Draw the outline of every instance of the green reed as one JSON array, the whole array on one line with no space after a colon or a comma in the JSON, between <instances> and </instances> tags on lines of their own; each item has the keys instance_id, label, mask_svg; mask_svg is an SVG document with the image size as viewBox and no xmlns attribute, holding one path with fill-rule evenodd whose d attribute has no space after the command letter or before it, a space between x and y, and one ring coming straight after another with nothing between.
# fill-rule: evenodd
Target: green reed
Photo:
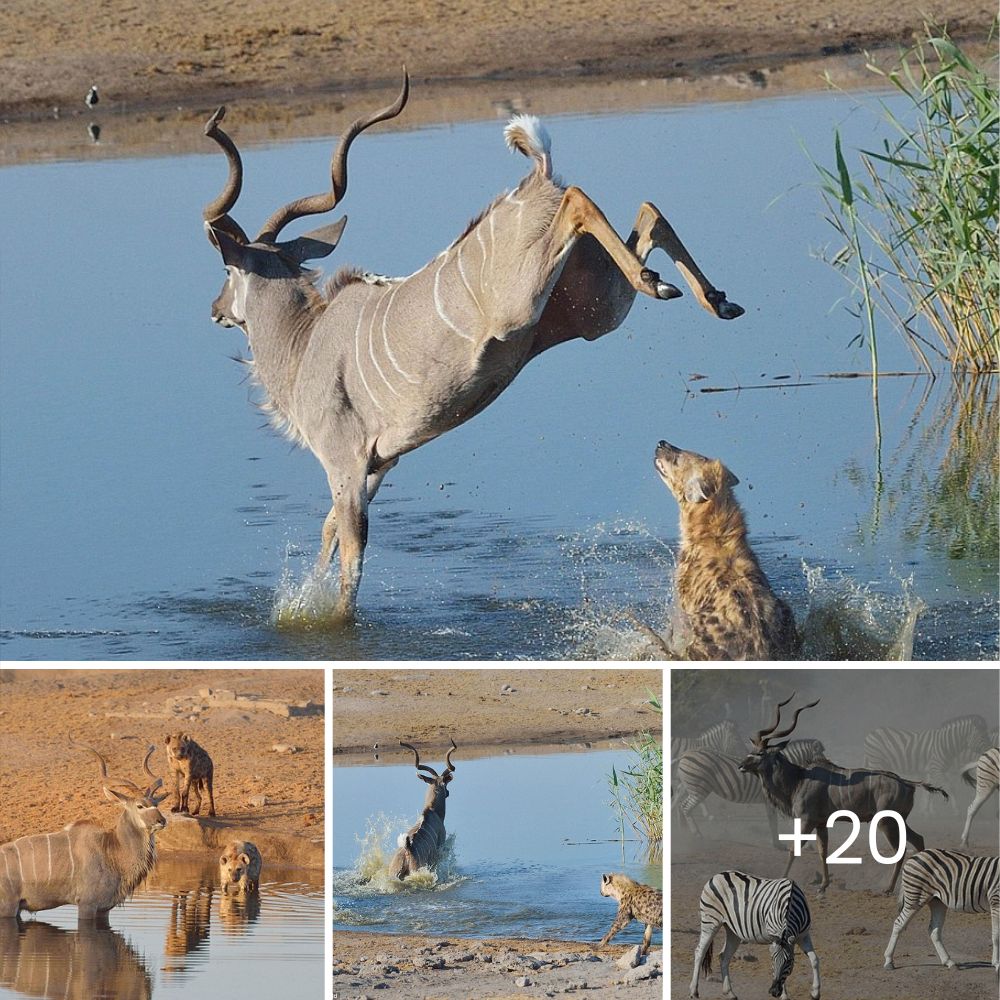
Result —
<instances>
[{"instance_id":1,"label":"green reed","mask_svg":"<svg viewBox=\"0 0 1000 1000\"><path fill-rule=\"evenodd\" d=\"M996 371L998 363L1000 257L998 253L998 140L1000 129L997 82L942 31L925 30L927 37L903 54L894 68L886 71L869 60L868 70L887 81L908 100L900 114L879 101L878 114L894 135L883 142L881 151L859 150L861 172L852 172L842 152L839 130L834 139L835 171L816 163L829 221L843 240L843 246L826 260L843 273L856 293L870 350L873 378L878 376L876 313L886 317L900 331L914 356L926 371L933 372L935 362L945 361L955 369L977 372Z\"/></svg>"},{"instance_id":2,"label":"green reed","mask_svg":"<svg viewBox=\"0 0 1000 1000\"><path fill-rule=\"evenodd\" d=\"M626 769L619 772L613 766L608 780L612 796L611 804L615 811L624 850L626 822L645 842L649 856L658 856L662 848L663 824L663 758L661 741L649 732L643 732L626 745L634 756ZM662 715L662 704L656 695L651 694L646 704Z\"/></svg>"}]
</instances>

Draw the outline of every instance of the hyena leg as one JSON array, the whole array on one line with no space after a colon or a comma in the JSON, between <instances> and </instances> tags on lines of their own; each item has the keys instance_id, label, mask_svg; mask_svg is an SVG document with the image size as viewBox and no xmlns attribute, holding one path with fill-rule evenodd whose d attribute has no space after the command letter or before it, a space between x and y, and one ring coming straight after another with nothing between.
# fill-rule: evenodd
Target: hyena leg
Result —
<instances>
[{"instance_id":1,"label":"hyena leg","mask_svg":"<svg viewBox=\"0 0 1000 1000\"><path fill-rule=\"evenodd\" d=\"M173 806L171 808L171 812L180 812L182 807L181 791L180 776L180 772L176 771L174 773L174 797L175 801Z\"/></svg>"},{"instance_id":2,"label":"hyena leg","mask_svg":"<svg viewBox=\"0 0 1000 1000\"><path fill-rule=\"evenodd\" d=\"M645 930L640 954L645 955L649 953L653 929L653 924L647 924Z\"/></svg>"},{"instance_id":3,"label":"hyena leg","mask_svg":"<svg viewBox=\"0 0 1000 1000\"><path fill-rule=\"evenodd\" d=\"M192 778L190 785L190 789L193 793L196 799L194 807L189 809L189 815L199 815L202 803L202 792L203 778Z\"/></svg>"},{"instance_id":4,"label":"hyena leg","mask_svg":"<svg viewBox=\"0 0 1000 1000\"><path fill-rule=\"evenodd\" d=\"M189 799L192 780L190 774L185 776L179 799L180 809L182 813L189 813Z\"/></svg>"},{"instance_id":5,"label":"hyena leg","mask_svg":"<svg viewBox=\"0 0 1000 1000\"><path fill-rule=\"evenodd\" d=\"M657 247L665 251L672 259L698 301L709 312L721 319L730 320L743 315L745 311L741 306L727 300L725 292L717 289L705 276L670 224L652 203L646 201L640 209L636 224L638 239L636 250L637 256L644 261L653 247Z\"/></svg>"},{"instance_id":6,"label":"hyena leg","mask_svg":"<svg viewBox=\"0 0 1000 1000\"><path fill-rule=\"evenodd\" d=\"M600 943L602 946L607 945L614 936L628 925L632 918L630 914L620 908L611 927L602 939Z\"/></svg>"},{"instance_id":7,"label":"hyena leg","mask_svg":"<svg viewBox=\"0 0 1000 1000\"><path fill-rule=\"evenodd\" d=\"M214 765L209 767L207 775L204 780L204 784L207 791L209 807L208 814L211 817L215 817L216 813L214 802L213 784L214 778Z\"/></svg>"}]
</instances>

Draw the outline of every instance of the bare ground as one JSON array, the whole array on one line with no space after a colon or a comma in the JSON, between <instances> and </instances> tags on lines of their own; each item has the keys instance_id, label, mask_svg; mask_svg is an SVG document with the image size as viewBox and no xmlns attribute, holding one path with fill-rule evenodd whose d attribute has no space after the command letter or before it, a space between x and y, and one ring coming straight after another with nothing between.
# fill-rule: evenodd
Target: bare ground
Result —
<instances>
[{"instance_id":1,"label":"bare ground","mask_svg":"<svg viewBox=\"0 0 1000 1000\"><path fill-rule=\"evenodd\" d=\"M520 669L513 666L503 669L464 670L388 669L334 670L333 684L333 752L336 756L354 754L370 760L375 743L397 753L399 739L422 744L435 743L446 749L448 738L454 738L466 754L483 748L495 752L497 747L581 744L630 736L644 730L662 732L662 717L647 704L650 692L662 698L662 672L658 670ZM500 694L505 685L515 689L510 694Z\"/></svg>"},{"instance_id":2,"label":"bare ground","mask_svg":"<svg viewBox=\"0 0 1000 1000\"><path fill-rule=\"evenodd\" d=\"M273 863L322 868L324 817L324 731L322 714L290 719L241 706L222 707L198 697L199 688L225 689L288 702L323 702L322 670L45 670L13 669L0 674L0 844L23 835L57 830L73 820L89 819L109 828L117 821L118 811L102 794L97 763L87 752L69 746L69 735L107 755L110 773L146 785L141 765L148 744L157 745L149 766L172 788L165 772L164 738L168 732L187 731L211 754L215 767L216 819L170 814L171 797L161 807L169 826L156 837L159 852L218 850L229 838L251 839ZM275 753L274 745L296 746L297 753ZM250 796L266 795L264 806L250 806Z\"/></svg>"},{"instance_id":3,"label":"bare ground","mask_svg":"<svg viewBox=\"0 0 1000 1000\"><path fill-rule=\"evenodd\" d=\"M845 856L866 857L862 865L831 867L832 883L822 900L808 884L817 870L815 849L807 845L790 875L805 889L812 917L811 937L820 961L823 1000L993 1000L997 995L997 975L990 966L990 915L948 912L942 937L951 956L961 967L951 970L939 965L927 932L929 910L916 915L900 937L894 957L896 970L883 970L883 955L897 911L897 898L883 895L891 870L867 857L868 829L867 824ZM762 806L735 807L725 812L724 831L718 800L708 800L709 809L718 816L716 824L698 820L704 837L698 840L676 830L671 853L671 996L687 997L699 930L698 899L706 880L719 871L735 869L766 877L781 877L787 855L772 848ZM739 997L767 996L772 976L766 945L741 945L731 965L732 987ZM915 811L910 824L924 836L928 846L957 846L964 816L946 811L933 817ZM984 807L973 830L973 853L989 853L991 821L995 851L997 824L995 810L990 821ZM790 996L807 997L811 977L807 959L797 950L795 967L787 985ZM717 957L724 941L722 931L716 938L712 974L701 982L700 997L713 1000L723 995ZM831 833L831 847L844 841L848 826ZM779 833L787 826L779 821Z\"/></svg>"}]
</instances>

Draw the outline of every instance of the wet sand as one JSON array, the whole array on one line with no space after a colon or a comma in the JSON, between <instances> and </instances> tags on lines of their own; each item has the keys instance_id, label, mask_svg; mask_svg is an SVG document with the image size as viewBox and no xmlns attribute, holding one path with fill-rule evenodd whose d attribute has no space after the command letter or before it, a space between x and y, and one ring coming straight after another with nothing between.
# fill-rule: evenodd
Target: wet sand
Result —
<instances>
[{"instance_id":1,"label":"wet sand","mask_svg":"<svg viewBox=\"0 0 1000 1000\"><path fill-rule=\"evenodd\" d=\"M323 702L323 678L320 670L12 670L0 673L0 844L27 834L56 831L74 820L90 820L111 829L120 813L102 794L98 765L89 753L69 746L69 734L106 755L111 775L146 785L141 763L148 744L157 746L149 766L172 792L173 782L166 772L165 735L180 730L188 733L213 756L216 817L187 817L169 812L173 794L160 807L169 824L155 839L160 853L218 851L229 839L251 839L274 864L322 868L324 827L324 730L322 713L286 718L239 703L224 705L198 695L201 689L225 690L288 703ZM296 753L275 752L274 745L297 747ZM266 795L264 805L250 805L251 797Z\"/></svg>"}]
</instances>

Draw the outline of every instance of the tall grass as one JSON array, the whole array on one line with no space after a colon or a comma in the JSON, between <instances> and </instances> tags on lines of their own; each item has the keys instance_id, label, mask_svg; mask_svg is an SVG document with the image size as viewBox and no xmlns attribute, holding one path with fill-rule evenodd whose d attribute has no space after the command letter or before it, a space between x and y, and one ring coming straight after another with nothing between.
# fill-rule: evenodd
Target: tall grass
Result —
<instances>
[{"instance_id":1,"label":"tall grass","mask_svg":"<svg viewBox=\"0 0 1000 1000\"><path fill-rule=\"evenodd\" d=\"M930 373L943 360L956 369L981 372L997 370L1000 323L998 236L998 143L1000 119L997 83L943 32L926 31L926 38L903 54L894 69L885 71L869 60L868 69L891 84L908 102L899 114L880 101L878 114L894 135L877 150L858 150L861 172L851 170L843 153L838 131L834 142L835 170L817 164L829 221L843 240L843 246L826 260L848 277L864 317L874 378L878 373L876 313L886 317L901 333L918 363Z\"/></svg>"},{"instance_id":2,"label":"tall grass","mask_svg":"<svg viewBox=\"0 0 1000 1000\"><path fill-rule=\"evenodd\" d=\"M613 767L608 780L612 796L612 805L616 813L623 849L626 823L644 840L650 857L658 857L662 849L663 823L663 765L662 744L650 732L643 732L627 746L635 756L626 769L619 772ZM662 714L662 703L652 693L647 703L657 712Z\"/></svg>"}]
</instances>

